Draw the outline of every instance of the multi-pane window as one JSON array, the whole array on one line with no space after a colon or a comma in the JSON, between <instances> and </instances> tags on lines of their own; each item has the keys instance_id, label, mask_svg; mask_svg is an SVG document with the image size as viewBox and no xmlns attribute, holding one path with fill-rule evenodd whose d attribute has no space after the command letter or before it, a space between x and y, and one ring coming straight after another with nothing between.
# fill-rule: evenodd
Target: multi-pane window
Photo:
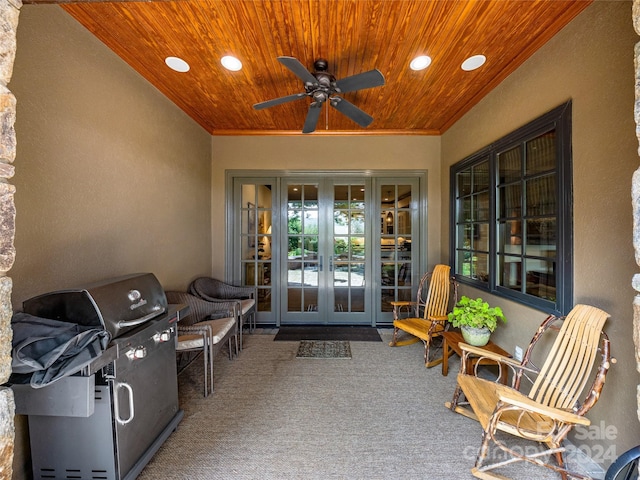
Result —
<instances>
[{"instance_id":1,"label":"multi-pane window","mask_svg":"<svg viewBox=\"0 0 640 480\"><path fill-rule=\"evenodd\" d=\"M572 305L572 244L570 103L566 103L452 167L452 223L455 227L455 233L452 237L452 262L456 275L460 281L550 312L565 313Z\"/></svg>"},{"instance_id":2,"label":"multi-pane window","mask_svg":"<svg viewBox=\"0 0 640 480\"><path fill-rule=\"evenodd\" d=\"M489 233L490 205L489 158L485 157L456 175L456 182L458 190L457 201L458 208L456 218L456 226L458 241L457 256L458 274L471 278L483 283L488 283L489 265Z\"/></svg>"}]
</instances>

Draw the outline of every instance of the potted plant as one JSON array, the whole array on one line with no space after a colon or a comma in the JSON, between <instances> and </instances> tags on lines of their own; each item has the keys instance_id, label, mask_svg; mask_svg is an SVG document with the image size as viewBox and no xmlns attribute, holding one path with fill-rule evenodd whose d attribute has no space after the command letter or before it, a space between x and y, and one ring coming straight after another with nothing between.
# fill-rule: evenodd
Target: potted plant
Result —
<instances>
[{"instance_id":1,"label":"potted plant","mask_svg":"<svg viewBox=\"0 0 640 480\"><path fill-rule=\"evenodd\" d=\"M500 307L491 307L482 298L472 299L463 295L451 312L448 314L448 318L452 325L460 328L463 337L467 343L476 346L483 346L488 343L490 335L497 327L499 321L507 322Z\"/></svg>"}]
</instances>

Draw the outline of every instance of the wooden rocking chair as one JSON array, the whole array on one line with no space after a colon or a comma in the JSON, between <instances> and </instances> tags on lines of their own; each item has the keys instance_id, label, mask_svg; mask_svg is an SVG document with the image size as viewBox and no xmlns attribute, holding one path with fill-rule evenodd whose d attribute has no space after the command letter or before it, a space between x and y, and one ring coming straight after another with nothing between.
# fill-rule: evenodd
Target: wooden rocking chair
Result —
<instances>
[{"instance_id":1,"label":"wooden rocking chair","mask_svg":"<svg viewBox=\"0 0 640 480\"><path fill-rule=\"evenodd\" d=\"M433 339L440 337L442 332L448 330L449 325L447 315L450 310L457 300L457 282L450 275L450 265L436 265L433 272L428 272L421 279L417 292L417 302L399 301L390 302L394 306L393 338L389 346L402 346L412 344L422 339L425 346L424 362L426 367L431 367L442 363L442 356L436 358L431 350ZM413 336L406 340L398 341L398 335L399 329ZM414 314L406 318L399 318L403 310Z\"/></svg>"},{"instance_id":2,"label":"wooden rocking chair","mask_svg":"<svg viewBox=\"0 0 640 480\"><path fill-rule=\"evenodd\" d=\"M527 350L521 363L466 344L459 344L463 351L457 389L452 403L446 405L453 410L475 418L480 422L484 431L481 445L472 474L480 479L507 479L490 471L496 468L520 461L525 461L549 468L561 474L562 478L591 479L583 474L568 471L564 463L562 443L574 425L589 425L590 421L584 416L598 400L611 362L609 339L601 329L610 315L595 307L584 305L576 305L564 320L543 365L538 371L531 362L532 349L546 330L553 328L552 323L563 319L550 315L539 328ZM513 388L465 373L470 356L493 359L502 368L510 368L513 372ZM508 445L510 436L545 444L547 448L533 453L527 449L512 448ZM490 441L507 454L504 460L488 465L484 465L488 452ZM460 388L473 410L472 414L459 405ZM520 390L523 377L532 381L531 389L525 394ZM582 396L585 387L590 378L594 379L588 392ZM599 353L601 358L597 373L593 370ZM554 456L557 463L548 463ZM498 436L497 431L507 433Z\"/></svg>"}]
</instances>

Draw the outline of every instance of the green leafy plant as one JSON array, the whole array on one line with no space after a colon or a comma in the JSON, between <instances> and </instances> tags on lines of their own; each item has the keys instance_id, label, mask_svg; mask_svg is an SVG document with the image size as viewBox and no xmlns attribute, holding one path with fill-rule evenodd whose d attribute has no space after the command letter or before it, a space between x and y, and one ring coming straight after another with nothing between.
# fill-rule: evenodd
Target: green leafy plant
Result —
<instances>
[{"instance_id":1,"label":"green leafy plant","mask_svg":"<svg viewBox=\"0 0 640 480\"><path fill-rule=\"evenodd\" d=\"M487 327L492 333L497 327L499 321L507 322L500 307L490 307L489 304L480 298L474 300L463 295L451 312L447 317L454 327L458 327L467 326L477 328Z\"/></svg>"}]
</instances>

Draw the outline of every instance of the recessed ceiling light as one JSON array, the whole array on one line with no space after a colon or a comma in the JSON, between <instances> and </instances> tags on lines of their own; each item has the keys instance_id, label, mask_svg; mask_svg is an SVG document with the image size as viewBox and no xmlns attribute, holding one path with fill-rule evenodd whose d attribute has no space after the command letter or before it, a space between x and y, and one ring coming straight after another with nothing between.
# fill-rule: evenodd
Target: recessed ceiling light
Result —
<instances>
[{"instance_id":1,"label":"recessed ceiling light","mask_svg":"<svg viewBox=\"0 0 640 480\"><path fill-rule=\"evenodd\" d=\"M475 55L468 58L462 63L461 68L466 71L471 71L476 69L483 65L486 61L486 57L483 55Z\"/></svg>"},{"instance_id":2,"label":"recessed ceiling light","mask_svg":"<svg viewBox=\"0 0 640 480\"><path fill-rule=\"evenodd\" d=\"M432 61L430 57L428 56L418 56L411 61L410 66L411 69L416 71L425 69L426 68L430 65Z\"/></svg>"},{"instance_id":3,"label":"recessed ceiling light","mask_svg":"<svg viewBox=\"0 0 640 480\"><path fill-rule=\"evenodd\" d=\"M242 64L240 60L232 56L224 56L221 60L222 65L227 69L233 71L238 71L242 69Z\"/></svg>"},{"instance_id":4,"label":"recessed ceiling light","mask_svg":"<svg viewBox=\"0 0 640 480\"><path fill-rule=\"evenodd\" d=\"M174 70L178 72L182 72L183 73L189 71L190 67L188 63L180 58L171 56L164 59L167 66Z\"/></svg>"}]
</instances>

